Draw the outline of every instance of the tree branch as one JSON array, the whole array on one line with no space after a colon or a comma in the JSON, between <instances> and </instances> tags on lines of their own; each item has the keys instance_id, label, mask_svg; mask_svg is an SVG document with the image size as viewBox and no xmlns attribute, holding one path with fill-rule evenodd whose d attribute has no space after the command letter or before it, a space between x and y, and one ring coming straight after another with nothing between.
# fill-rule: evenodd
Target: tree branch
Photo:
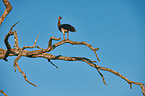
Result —
<instances>
[{"instance_id":1,"label":"tree branch","mask_svg":"<svg viewBox=\"0 0 145 96\"><path fill-rule=\"evenodd\" d=\"M25 80L26 81L30 84L31 84L36 87L37 86L33 83L32 83L29 81L28 80L25 73L22 71L17 62L19 62L17 61L21 58L22 54L22 49L17 57L14 61L14 67L16 72L16 68L15 68L17 65L17 68L19 71L23 76Z\"/></svg>"},{"instance_id":2,"label":"tree branch","mask_svg":"<svg viewBox=\"0 0 145 96\"><path fill-rule=\"evenodd\" d=\"M10 12L12 9L12 7L9 1L7 0L3 0L3 2L6 8L2 15L0 19L0 27L2 23L6 17Z\"/></svg>"},{"instance_id":3,"label":"tree branch","mask_svg":"<svg viewBox=\"0 0 145 96\"><path fill-rule=\"evenodd\" d=\"M11 47L8 41L9 37L14 34L15 38L15 45L14 45L17 49L18 47L18 41L17 32L16 31L12 32L13 27L18 23L20 22L18 22L14 24L11 28L7 35L5 37L4 41L7 48L7 52L6 52L4 57L2 58L6 61L8 61L7 58L9 55L11 51Z\"/></svg>"},{"instance_id":4,"label":"tree branch","mask_svg":"<svg viewBox=\"0 0 145 96\"><path fill-rule=\"evenodd\" d=\"M0 59L4 59L5 55L7 56L5 57L12 56L17 56L17 57L14 62L14 66L15 70L18 69L19 71L23 76L26 82L33 85L33 86L37 86L35 84L30 82L26 77L26 75L20 68L18 64L18 60L23 56L31 58L44 58L48 60L51 64L57 68L59 68L49 60L56 60L73 61L80 61L84 62L88 64L92 67L96 69L98 69L97 70L102 78L104 84L107 85L105 82L105 79L103 75L100 71L100 70L107 71L116 75L125 80L129 84L131 89L132 89L132 84L139 85L141 88L143 95L145 96L145 90L144 86L145 84L137 82L132 81L127 78L124 76L120 74L120 73L108 68L99 66L94 62L97 62L89 59L90 58L82 57L65 57L61 55L56 56L48 53L49 52L53 50L59 46L64 44L67 43L71 44L72 45L84 45L86 46L95 53L96 56L98 61L100 61L98 57L97 53L96 51L100 48L96 48L92 47L92 45L83 41L83 42L74 41L68 40L63 40L56 43L52 45L52 40L58 40L62 39L60 38L51 37L49 40L48 47L45 49L42 48L38 46L36 47L39 48L39 50L29 51L24 49L29 48L35 48L36 46L36 44L39 34L37 37L33 45L34 46L25 46L22 48L21 49L18 45L18 39L17 32L15 31L11 34L11 32L9 31L5 38L6 43L5 43L7 47L7 50L1 49L0 47ZM14 35L15 43L14 47L16 48L11 48L9 43L8 40L9 36ZM9 54L6 55L6 54L9 49Z\"/></svg>"},{"instance_id":5,"label":"tree branch","mask_svg":"<svg viewBox=\"0 0 145 96\"><path fill-rule=\"evenodd\" d=\"M142 90L143 96L145 96L145 87L144 86L145 84L137 82L132 81L127 78L124 76L120 74L120 73L108 68L104 67L102 67L98 66L98 69L110 72L118 76L123 79L127 82L128 82L129 85L130 83L130 87L132 90L132 84L139 85L140 86Z\"/></svg>"},{"instance_id":6,"label":"tree branch","mask_svg":"<svg viewBox=\"0 0 145 96\"><path fill-rule=\"evenodd\" d=\"M1 90L0 91L0 92L6 96L7 96L7 94L3 92L5 91Z\"/></svg>"},{"instance_id":7,"label":"tree branch","mask_svg":"<svg viewBox=\"0 0 145 96\"><path fill-rule=\"evenodd\" d=\"M6 58L8 57L10 53L11 47L8 41L9 36L14 34L14 32L8 32L8 33L5 37L4 41L7 48L7 53L6 51L5 55L3 59L6 61L8 61Z\"/></svg>"}]
</instances>

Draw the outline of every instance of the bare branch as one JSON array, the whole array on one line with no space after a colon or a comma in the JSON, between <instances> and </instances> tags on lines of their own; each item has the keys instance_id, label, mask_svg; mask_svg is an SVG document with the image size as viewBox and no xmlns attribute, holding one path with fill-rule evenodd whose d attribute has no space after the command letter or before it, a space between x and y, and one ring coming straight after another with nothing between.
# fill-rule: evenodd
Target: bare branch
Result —
<instances>
[{"instance_id":1,"label":"bare branch","mask_svg":"<svg viewBox=\"0 0 145 96\"><path fill-rule=\"evenodd\" d=\"M18 45L18 40L17 31L14 31L14 35L15 45L13 47L17 48L15 49L20 49L20 47Z\"/></svg>"},{"instance_id":2,"label":"bare branch","mask_svg":"<svg viewBox=\"0 0 145 96\"><path fill-rule=\"evenodd\" d=\"M36 38L33 46L35 46L38 38L40 34L39 34Z\"/></svg>"},{"instance_id":3,"label":"bare branch","mask_svg":"<svg viewBox=\"0 0 145 96\"><path fill-rule=\"evenodd\" d=\"M7 48L7 53L6 51L5 55L3 59L6 61L8 61L6 58L8 57L10 53L11 47L8 41L9 36L14 34L14 32L8 32L8 33L5 37L4 41Z\"/></svg>"},{"instance_id":4,"label":"bare branch","mask_svg":"<svg viewBox=\"0 0 145 96\"><path fill-rule=\"evenodd\" d=\"M34 46L25 46L21 49L23 50L27 48L36 48L36 47L40 49L44 49L38 46L36 46L36 43L38 38L40 34L36 37L34 44L32 45Z\"/></svg>"},{"instance_id":5,"label":"bare branch","mask_svg":"<svg viewBox=\"0 0 145 96\"><path fill-rule=\"evenodd\" d=\"M2 23L11 10L12 8L12 7L9 1L7 0L3 0L3 2L6 8L0 19L0 27Z\"/></svg>"},{"instance_id":6,"label":"bare branch","mask_svg":"<svg viewBox=\"0 0 145 96\"><path fill-rule=\"evenodd\" d=\"M7 96L7 94L3 92L5 91L1 90L0 91L0 92L6 96Z\"/></svg>"},{"instance_id":7,"label":"bare branch","mask_svg":"<svg viewBox=\"0 0 145 96\"><path fill-rule=\"evenodd\" d=\"M81 42L68 40L63 40L57 43L52 46L51 50L48 51L50 51L63 44L68 43L74 45L84 45L91 49L95 54L97 58L98 61L100 61L97 55L96 51L100 49L98 48L93 48L91 44L90 46L90 44L85 42L86 41Z\"/></svg>"},{"instance_id":8,"label":"bare branch","mask_svg":"<svg viewBox=\"0 0 145 96\"><path fill-rule=\"evenodd\" d=\"M145 90L144 86L145 84L137 82L134 82L130 80L124 76L120 74L120 73L108 68L104 67L102 67L98 66L98 69L110 72L118 76L123 79L127 82L128 82L129 85L130 83L130 87L132 90L132 84L139 85L141 87L143 95L145 96Z\"/></svg>"},{"instance_id":9,"label":"bare branch","mask_svg":"<svg viewBox=\"0 0 145 96\"><path fill-rule=\"evenodd\" d=\"M5 37L4 41L7 48L7 53L6 51L5 55L3 59L6 61L9 61L5 58L7 58L11 52L11 47L8 41L9 36L13 35L14 33L15 37L17 35L15 30L13 33L12 31L13 27L18 23L20 22L18 22L14 24L11 28L7 35ZM15 46L18 46L18 37L15 38Z\"/></svg>"},{"instance_id":10,"label":"bare branch","mask_svg":"<svg viewBox=\"0 0 145 96\"><path fill-rule=\"evenodd\" d=\"M100 48L93 48L91 44L90 46L90 44L83 41L83 42L74 41L68 40L63 40L59 42L52 45L52 40L59 40L62 38L58 38L52 37L49 39L49 43L47 49L38 50L32 51L31 51L27 54L31 56L33 55L40 54L47 52L49 52L53 50L57 47L63 44L68 43L72 44L73 45L84 45L91 49L92 51L93 49L93 53L94 52L96 56L98 61L100 61L98 57L96 51ZM95 60L95 62L96 62L96 61Z\"/></svg>"},{"instance_id":11,"label":"bare branch","mask_svg":"<svg viewBox=\"0 0 145 96\"><path fill-rule=\"evenodd\" d=\"M13 27L14 27L21 21L16 22L11 28L10 31L12 31Z\"/></svg>"},{"instance_id":12,"label":"bare branch","mask_svg":"<svg viewBox=\"0 0 145 96\"><path fill-rule=\"evenodd\" d=\"M131 85L130 86L133 84L138 85L141 87L143 95L145 96L145 90L144 86L145 84L137 82L134 82L130 80L124 76L120 74L120 73L108 68L99 66L98 65L93 63L90 59L83 57L66 57L59 55L60 56L55 56L51 54L45 53L41 54L32 56L32 58L41 57L48 59L54 60L58 60L73 61L81 61L85 62L91 66L95 68L97 68L97 71L99 69L105 71L107 71L113 73L113 74L118 76L123 79L127 82L129 82L127 83ZM107 85L105 82L103 75L100 74L100 70L99 73L101 76L105 85ZM132 90L132 87L131 88Z\"/></svg>"},{"instance_id":13,"label":"bare branch","mask_svg":"<svg viewBox=\"0 0 145 96\"><path fill-rule=\"evenodd\" d=\"M26 50L23 49L30 48L34 48L36 47L36 43L39 35L37 37L33 45L34 46L25 46L22 48L21 49L18 45L18 39L17 32L15 31L13 32L9 31L5 38L5 43L7 47L7 50L5 50L0 48L0 59L3 59L3 57L7 56L5 57L12 56L17 56L17 57L14 62L14 66L15 70L18 69L19 71L23 76L26 82L33 85L33 86L37 86L36 85L32 83L26 78L26 74L22 71L18 64L18 60L23 56L31 58L39 58L37 57L45 58L54 66L57 68L59 68L56 65L51 62L51 60L57 60L74 61L80 61L85 62L96 69L102 78L104 84L107 85L105 81L105 79L103 75L100 71L100 70L107 71L116 75L123 79L129 84L131 89L132 89L132 84L139 85L141 87L143 95L145 96L145 90L144 86L145 84L137 82L134 82L130 80L124 76L120 74L120 73L108 68L99 66L100 65L95 64L96 61L91 60L85 57L65 57L61 55L55 56L51 54L47 53L53 50L59 46L64 44L67 43L74 45L84 45L86 46L94 52L96 56L98 61L100 61L97 55L97 53L96 51L100 48L95 48L90 45L90 44L83 41L83 42L74 41L68 40L63 40L52 45L52 40L59 40L62 38L58 38L52 37L49 39L49 43L47 48L46 49L40 48L38 45L37 48L41 49L39 50L30 51ZM17 47L12 49L8 41L9 36L12 36L10 35L14 35L15 39L15 43L14 47ZM6 53L7 51L10 52L6 55ZM14 27L13 25L11 29ZM9 49L10 51L8 51Z\"/></svg>"},{"instance_id":14,"label":"bare branch","mask_svg":"<svg viewBox=\"0 0 145 96\"><path fill-rule=\"evenodd\" d=\"M140 86L142 90L143 96L145 96L145 87L144 86L145 84L140 84Z\"/></svg>"},{"instance_id":15,"label":"bare branch","mask_svg":"<svg viewBox=\"0 0 145 96\"><path fill-rule=\"evenodd\" d=\"M57 68L58 68L55 64L50 61L53 60L57 60L74 61L80 61L85 62L96 69L102 78L105 85L108 85L105 83L105 79L103 75L100 71L101 70L106 71L118 76L123 79L129 84L131 89L132 89L132 84L139 85L141 88L143 95L145 96L145 84L139 82L135 82L130 80L124 76L120 74L120 73L108 68L99 66L96 64L94 63L98 61L94 61L93 61L85 57L65 57L60 55L56 56L55 56L51 54L45 52L49 52L53 50L57 47L63 44L68 43L74 45L84 45L86 46L94 52L96 56L97 60L100 61L100 59L99 59L96 51L100 48L96 48L92 47L92 45L83 41L83 42L74 41L68 40L63 40L59 42L52 45L52 40L58 40L62 39L60 38L51 37L49 40L48 48L44 49L38 46L36 46L36 44L39 34L37 37L34 42L33 46L25 46L22 48L21 49L18 45L18 40L17 31L14 31L12 32L13 27L20 22L16 22L11 28L7 35L6 35L4 40L7 50L0 48L0 59L2 59L6 61L8 61L7 58L9 56L17 56L15 60L14 61L14 68L16 72L16 67L23 76L26 82L29 82L27 83L31 84L36 87L37 86L29 81L28 80L25 73L22 71L18 64L18 60L22 57L20 56L25 56L31 58L38 58L36 57L46 58L51 64ZM6 8L1 17L0 18L0 27L6 17L10 12L12 9L12 7L9 1L7 0L3 0L3 2L6 7ZM8 41L8 40L11 35L14 35L15 43L14 47L16 48L11 48L11 46ZM24 50L27 48L38 48L41 50L30 51ZM8 95L2 91L4 90L0 90L0 92L6 96Z\"/></svg>"},{"instance_id":16,"label":"bare branch","mask_svg":"<svg viewBox=\"0 0 145 96\"><path fill-rule=\"evenodd\" d=\"M95 67L102 78L103 80L103 82L106 86L107 84L107 82L106 84L105 79L102 73L99 71L98 67L99 66L95 64L94 63Z\"/></svg>"},{"instance_id":17,"label":"bare branch","mask_svg":"<svg viewBox=\"0 0 145 96\"><path fill-rule=\"evenodd\" d=\"M7 61L7 59L6 59L9 55L11 53L17 55L18 55L14 62L13 66L14 65L15 72L16 70L16 66L21 74L22 73L23 76L25 80L26 81L30 84L35 85L33 86L37 86L29 81L28 80L26 77L26 75L20 68L17 62L19 62L17 61L21 58L23 51L18 45L18 40L17 31L12 32L13 27L18 23L20 22L18 22L13 25L8 33L5 37L4 41L7 48L7 50L3 59ZM11 47L8 41L9 36L12 36L10 35L14 35L15 43L14 47L16 47L16 50L19 51L18 53L14 51L13 52L13 48L11 51ZM33 47L35 47L36 42L39 35L38 35L34 43Z\"/></svg>"},{"instance_id":18,"label":"bare branch","mask_svg":"<svg viewBox=\"0 0 145 96\"><path fill-rule=\"evenodd\" d=\"M22 54L22 49L21 51L17 57L14 61L14 66L15 70L17 69L15 68L16 66L19 71L23 76L25 80L26 81L30 84L31 84L36 87L37 86L33 83L32 83L29 81L28 80L25 73L22 71L18 64L18 60L21 58Z\"/></svg>"},{"instance_id":19,"label":"bare branch","mask_svg":"<svg viewBox=\"0 0 145 96\"><path fill-rule=\"evenodd\" d=\"M49 40L49 43L47 48L48 50L51 46L52 48L52 40L61 40L61 38L57 38L52 36Z\"/></svg>"}]
</instances>

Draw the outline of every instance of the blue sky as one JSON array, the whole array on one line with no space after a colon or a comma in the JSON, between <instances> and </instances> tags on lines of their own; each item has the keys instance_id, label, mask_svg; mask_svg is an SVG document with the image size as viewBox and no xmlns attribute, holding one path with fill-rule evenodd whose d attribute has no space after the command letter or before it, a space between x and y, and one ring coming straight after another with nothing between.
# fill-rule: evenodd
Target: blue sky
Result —
<instances>
[{"instance_id":1,"label":"blue sky","mask_svg":"<svg viewBox=\"0 0 145 96\"><path fill-rule=\"evenodd\" d=\"M76 28L77 32L75 33L70 33L70 40L79 41L85 41L91 45L96 48L100 48L98 51L98 55L101 61L98 65L110 68L120 73L132 81L145 83L144 69L145 65L144 63L145 51L145 10L145 0L77 0L70 1L66 0L15 0L16 1L10 0L13 7L11 12L4 21L0 28L0 48L6 49L3 41L5 36L9 30L12 25L18 21L21 22L12 30L17 30L18 34L19 42L20 47L33 45L35 39L40 32L38 40L36 45L37 45L43 48L47 48L48 41L51 36L54 36L59 38L63 38L62 33L58 31L57 24L57 18L62 15L63 18L60 23L67 23L72 25ZM133 89L131 90L127 82L116 76L108 72L101 71L105 78L107 86L103 84L102 79L96 70L87 64L83 62L53 61L60 69L57 69L49 63L48 63L46 59L40 58L34 58L34 59L23 57L20 59L18 63L22 70L26 73L28 80L36 84L37 88L25 82L22 76L18 71L14 72L13 64L15 57L9 57L7 62L0 60L0 89L4 90L9 96L97 96L142 96L141 90L139 86L133 85ZM69 44L65 44L57 48L50 53L55 55L72 56L77 56L90 58L92 60L96 60L94 53L85 46L73 46ZM4 5L1 0L0 1L0 14L2 14L4 10ZM12 35L9 40L12 47L14 44L14 40ZM0 96L4 96L1 93Z\"/></svg>"}]
</instances>

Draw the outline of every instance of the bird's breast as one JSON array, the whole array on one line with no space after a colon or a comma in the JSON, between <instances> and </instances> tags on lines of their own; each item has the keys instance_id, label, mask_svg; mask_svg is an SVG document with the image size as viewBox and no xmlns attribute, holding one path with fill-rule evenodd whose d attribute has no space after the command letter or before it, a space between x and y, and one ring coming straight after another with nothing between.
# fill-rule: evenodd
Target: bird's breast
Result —
<instances>
[{"instance_id":1,"label":"bird's breast","mask_svg":"<svg viewBox=\"0 0 145 96\"><path fill-rule=\"evenodd\" d=\"M61 32L66 33L68 33L70 31L61 27Z\"/></svg>"}]
</instances>

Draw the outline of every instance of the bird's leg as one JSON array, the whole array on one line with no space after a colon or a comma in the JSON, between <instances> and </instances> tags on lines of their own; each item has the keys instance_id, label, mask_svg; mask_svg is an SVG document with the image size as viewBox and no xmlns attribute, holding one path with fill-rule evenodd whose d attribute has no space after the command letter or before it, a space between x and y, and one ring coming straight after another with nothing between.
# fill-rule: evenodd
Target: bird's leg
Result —
<instances>
[{"instance_id":1,"label":"bird's leg","mask_svg":"<svg viewBox=\"0 0 145 96\"><path fill-rule=\"evenodd\" d=\"M63 35L65 41L65 33L63 31Z\"/></svg>"},{"instance_id":2,"label":"bird's leg","mask_svg":"<svg viewBox=\"0 0 145 96\"><path fill-rule=\"evenodd\" d=\"M67 34L68 39L69 41L69 31Z\"/></svg>"},{"instance_id":3,"label":"bird's leg","mask_svg":"<svg viewBox=\"0 0 145 96\"><path fill-rule=\"evenodd\" d=\"M64 39L65 41L65 31L63 29L62 31Z\"/></svg>"}]
</instances>

